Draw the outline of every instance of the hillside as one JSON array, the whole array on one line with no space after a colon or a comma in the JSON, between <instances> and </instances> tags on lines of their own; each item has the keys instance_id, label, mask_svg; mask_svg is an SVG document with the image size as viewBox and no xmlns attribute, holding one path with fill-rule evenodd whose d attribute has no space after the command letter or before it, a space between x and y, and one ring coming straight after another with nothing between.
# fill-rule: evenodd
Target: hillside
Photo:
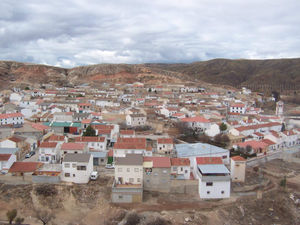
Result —
<instances>
[{"instance_id":1,"label":"hillside","mask_svg":"<svg viewBox=\"0 0 300 225\"><path fill-rule=\"evenodd\" d=\"M182 73L209 83L229 85L237 87L238 86L246 86L251 87L254 89L259 88L263 85L267 84L276 88L280 87L286 89L291 89L298 90L300 83L300 59L285 59L263 60L237 60L219 59L209 60L210 61L197 62L189 64L147 64L148 67L153 68L157 68Z\"/></svg>"},{"instance_id":2,"label":"hillside","mask_svg":"<svg viewBox=\"0 0 300 225\"><path fill-rule=\"evenodd\" d=\"M22 63L7 61L0 61L0 88L22 84L27 85L47 83L52 83L59 86L63 86L84 83L91 83L95 84L105 82L133 82L138 81L156 84L166 82L194 81L199 80L213 84L234 86L235 87L246 86L252 89L279 89L298 90L300 85L300 59L285 59L263 60L239 60L216 59L212 60L187 64L103 64L84 66L67 69L43 65Z\"/></svg>"}]
</instances>

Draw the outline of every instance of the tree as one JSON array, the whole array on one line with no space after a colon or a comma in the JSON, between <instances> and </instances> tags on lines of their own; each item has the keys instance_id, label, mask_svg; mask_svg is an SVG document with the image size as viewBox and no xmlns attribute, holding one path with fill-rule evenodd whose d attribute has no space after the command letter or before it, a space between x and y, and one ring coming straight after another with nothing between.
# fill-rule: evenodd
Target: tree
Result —
<instances>
[{"instance_id":1,"label":"tree","mask_svg":"<svg viewBox=\"0 0 300 225\"><path fill-rule=\"evenodd\" d=\"M286 186L286 182L287 184L286 180L286 176L284 176L284 177L280 182L280 186L284 188L285 190Z\"/></svg>"},{"instance_id":2,"label":"tree","mask_svg":"<svg viewBox=\"0 0 300 225\"><path fill-rule=\"evenodd\" d=\"M252 149L253 148L249 145L247 145L245 149L246 153L249 154L251 153Z\"/></svg>"},{"instance_id":3,"label":"tree","mask_svg":"<svg viewBox=\"0 0 300 225\"><path fill-rule=\"evenodd\" d=\"M90 124L86 129L84 133L83 132L83 136L96 136L96 132L95 129L92 128Z\"/></svg>"},{"instance_id":4,"label":"tree","mask_svg":"<svg viewBox=\"0 0 300 225\"><path fill-rule=\"evenodd\" d=\"M30 88L29 87L25 87L25 90L30 90Z\"/></svg>"},{"instance_id":5,"label":"tree","mask_svg":"<svg viewBox=\"0 0 300 225\"><path fill-rule=\"evenodd\" d=\"M219 125L220 131L221 131L223 132L227 130L227 125L224 123L223 123Z\"/></svg>"},{"instance_id":6,"label":"tree","mask_svg":"<svg viewBox=\"0 0 300 225\"><path fill-rule=\"evenodd\" d=\"M15 223L16 225L20 225L24 222L24 218L18 217L15 219Z\"/></svg>"},{"instance_id":7,"label":"tree","mask_svg":"<svg viewBox=\"0 0 300 225\"><path fill-rule=\"evenodd\" d=\"M274 97L276 103L277 102L280 100L280 93L276 91L272 91L272 97Z\"/></svg>"},{"instance_id":8,"label":"tree","mask_svg":"<svg viewBox=\"0 0 300 225\"><path fill-rule=\"evenodd\" d=\"M9 210L6 215L10 225L11 223L12 225L12 221L16 218L17 214L17 210L15 209L11 210Z\"/></svg>"},{"instance_id":9,"label":"tree","mask_svg":"<svg viewBox=\"0 0 300 225\"><path fill-rule=\"evenodd\" d=\"M285 131L285 125L286 124L282 123L281 132Z\"/></svg>"},{"instance_id":10,"label":"tree","mask_svg":"<svg viewBox=\"0 0 300 225\"><path fill-rule=\"evenodd\" d=\"M44 211L40 210L36 210L36 218L42 222L43 224L44 225L48 224L51 220L55 218L55 216L51 211L45 210Z\"/></svg>"}]
</instances>

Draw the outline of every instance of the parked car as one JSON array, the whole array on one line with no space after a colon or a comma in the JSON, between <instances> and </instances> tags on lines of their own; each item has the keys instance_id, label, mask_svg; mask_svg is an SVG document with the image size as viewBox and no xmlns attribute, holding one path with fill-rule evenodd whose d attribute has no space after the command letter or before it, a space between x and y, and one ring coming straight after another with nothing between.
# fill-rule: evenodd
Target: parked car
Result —
<instances>
[{"instance_id":1,"label":"parked car","mask_svg":"<svg viewBox=\"0 0 300 225\"><path fill-rule=\"evenodd\" d=\"M91 175L90 176L91 181L92 180L96 180L97 179L99 175L97 171L92 171Z\"/></svg>"},{"instance_id":2,"label":"parked car","mask_svg":"<svg viewBox=\"0 0 300 225\"><path fill-rule=\"evenodd\" d=\"M33 156L34 154L35 156L35 152L33 151L31 151L25 155L25 158L29 158Z\"/></svg>"},{"instance_id":3,"label":"parked car","mask_svg":"<svg viewBox=\"0 0 300 225\"><path fill-rule=\"evenodd\" d=\"M115 168L114 164L106 164L105 168L110 169L114 169Z\"/></svg>"}]
</instances>

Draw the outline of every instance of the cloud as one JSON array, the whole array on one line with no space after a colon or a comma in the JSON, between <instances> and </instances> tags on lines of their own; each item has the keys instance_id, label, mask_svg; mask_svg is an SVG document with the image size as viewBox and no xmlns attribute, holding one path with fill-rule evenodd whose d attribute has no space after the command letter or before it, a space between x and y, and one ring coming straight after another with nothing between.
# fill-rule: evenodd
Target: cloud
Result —
<instances>
[{"instance_id":1,"label":"cloud","mask_svg":"<svg viewBox=\"0 0 300 225\"><path fill-rule=\"evenodd\" d=\"M233 0L159 0L147 1L135 0L91 1L75 0L56 0L43 2L36 0L19 1L15 0L1 0L0 5L0 51L1 59L42 63L64 67L101 63L135 63L158 62L190 62L215 58L257 58L300 57L300 51L300 16L299 12L300 4L298 0L275 1L269 0L264 1L258 0L247 1Z\"/></svg>"}]
</instances>

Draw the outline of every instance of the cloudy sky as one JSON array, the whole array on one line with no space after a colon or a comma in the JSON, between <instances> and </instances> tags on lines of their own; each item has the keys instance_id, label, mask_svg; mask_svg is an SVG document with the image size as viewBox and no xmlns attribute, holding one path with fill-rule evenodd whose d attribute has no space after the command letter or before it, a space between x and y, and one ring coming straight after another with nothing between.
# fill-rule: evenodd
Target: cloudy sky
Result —
<instances>
[{"instance_id":1,"label":"cloudy sky","mask_svg":"<svg viewBox=\"0 0 300 225\"><path fill-rule=\"evenodd\" d=\"M0 60L11 60L47 64L65 67L71 67L81 65L103 63L135 63L158 62L189 62L219 58L229 58L233 59L242 58L255 59L300 57L300 0L294 0L104 0L53 0L49 1L33 0L0 0Z\"/></svg>"}]
</instances>

